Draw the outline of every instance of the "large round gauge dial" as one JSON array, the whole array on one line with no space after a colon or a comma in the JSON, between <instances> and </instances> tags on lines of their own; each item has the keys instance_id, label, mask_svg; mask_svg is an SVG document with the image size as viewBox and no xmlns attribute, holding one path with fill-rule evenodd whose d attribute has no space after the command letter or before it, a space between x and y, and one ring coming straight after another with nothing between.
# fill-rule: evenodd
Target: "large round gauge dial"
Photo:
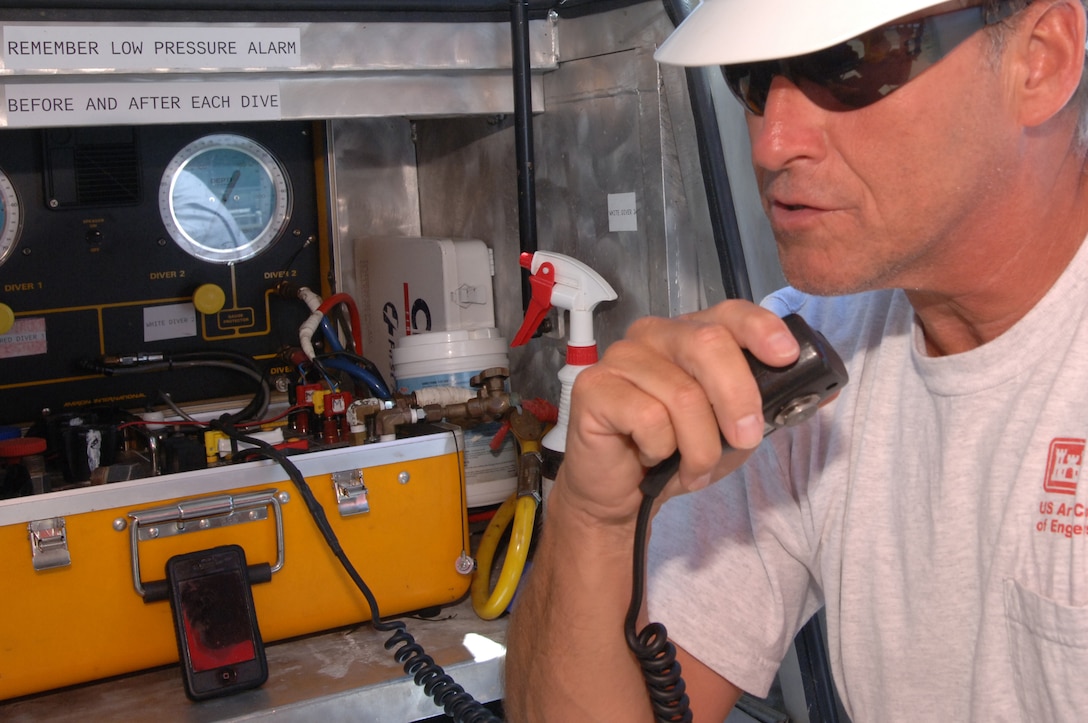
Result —
<instances>
[{"instance_id":1,"label":"large round gauge dial","mask_svg":"<svg viewBox=\"0 0 1088 723\"><path fill-rule=\"evenodd\" d=\"M290 184L280 163L262 146L249 138L233 134L213 134L196 139L176 153L164 171L159 190L159 207L161 218L170 236L177 245L196 258L213 263L229 264L254 257L276 241L286 226L291 212Z\"/></svg>"},{"instance_id":2,"label":"large round gauge dial","mask_svg":"<svg viewBox=\"0 0 1088 723\"><path fill-rule=\"evenodd\" d=\"M3 264L13 251L19 239L22 223L21 209L17 193L9 177L0 169L0 264Z\"/></svg>"}]
</instances>

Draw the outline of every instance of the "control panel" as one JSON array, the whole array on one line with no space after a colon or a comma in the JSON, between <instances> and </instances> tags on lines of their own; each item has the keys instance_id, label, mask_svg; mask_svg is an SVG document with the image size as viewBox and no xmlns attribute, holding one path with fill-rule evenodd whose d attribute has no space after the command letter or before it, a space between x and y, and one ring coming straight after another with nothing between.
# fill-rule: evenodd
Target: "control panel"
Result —
<instances>
[{"instance_id":1,"label":"control panel","mask_svg":"<svg viewBox=\"0 0 1088 723\"><path fill-rule=\"evenodd\" d=\"M250 384L230 370L204 366L192 373L182 365L144 374L104 374L101 362L197 352L226 352L256 359L267 373L284 347L297 345L299 327L311 313L305 304L274 292L278 283L320 289L318 185L314 163L315 127L308 121L287 122L27 129L4 129L0 146L0 400L0 424L23 424L47 413L67 414L105 405L137 409L161 404L164 392L176 403L247 394Z\"/></svg>"}]
</instances>

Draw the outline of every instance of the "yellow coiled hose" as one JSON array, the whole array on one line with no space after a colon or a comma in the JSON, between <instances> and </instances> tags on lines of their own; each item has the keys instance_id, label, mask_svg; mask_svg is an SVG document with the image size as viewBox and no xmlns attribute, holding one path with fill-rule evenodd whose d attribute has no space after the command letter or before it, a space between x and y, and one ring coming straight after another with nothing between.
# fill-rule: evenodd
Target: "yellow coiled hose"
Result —
<instances>
[{"instance_id":1,"label":"yellow coiled hose","mask_svg":"<svg viewBox=\"0 0 1088 723\"><path fill-rule=\"evenodd\" d=\"M471 586L471 597L474 610L479 617L486 620L496 619L507 609L514 595L523 572L531 542L538 500L532 495L515 493L502 503L483 534L477 553L477 568ZM492 566L499 541L513 520L510 540L500 576L493 591L489 590Z\"/></svg>"}]
</instances>

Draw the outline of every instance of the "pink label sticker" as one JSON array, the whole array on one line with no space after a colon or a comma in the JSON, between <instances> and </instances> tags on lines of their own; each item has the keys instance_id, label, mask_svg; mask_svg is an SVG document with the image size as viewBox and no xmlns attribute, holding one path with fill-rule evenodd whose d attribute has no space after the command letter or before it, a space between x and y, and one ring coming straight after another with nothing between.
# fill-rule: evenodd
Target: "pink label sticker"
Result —
<instances>
[{"instance_id":1,"label":"pink label sticker","mask_svg":"<svg viewBox=\"0 0 1088 723\"><path fill-rule=\"evenodd\" d=\"M0 358L15 358L46 354L47 350L46 321L44 317L16 319L10 331L6 334L0 336Z\"/></svg>"}]
</instances>

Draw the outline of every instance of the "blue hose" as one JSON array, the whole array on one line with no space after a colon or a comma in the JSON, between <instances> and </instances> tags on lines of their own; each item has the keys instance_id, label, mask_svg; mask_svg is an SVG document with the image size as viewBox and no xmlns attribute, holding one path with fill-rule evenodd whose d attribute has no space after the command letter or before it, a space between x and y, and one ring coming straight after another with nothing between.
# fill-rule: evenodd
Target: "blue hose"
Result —
<instances>
[{"instance_id":1,"label":"blue hose","mask_svg":"<svg viewBox=\"0 0 1088 723\"><path fill-rule=\"evenodd\" d=\"M322 365L327 368L340 370L366 385L379 399L386 400L392 399L392 395L384 383L374 374L360 366L347 360L334 357L322 358Z\"/></svg>"}]
</instances>

